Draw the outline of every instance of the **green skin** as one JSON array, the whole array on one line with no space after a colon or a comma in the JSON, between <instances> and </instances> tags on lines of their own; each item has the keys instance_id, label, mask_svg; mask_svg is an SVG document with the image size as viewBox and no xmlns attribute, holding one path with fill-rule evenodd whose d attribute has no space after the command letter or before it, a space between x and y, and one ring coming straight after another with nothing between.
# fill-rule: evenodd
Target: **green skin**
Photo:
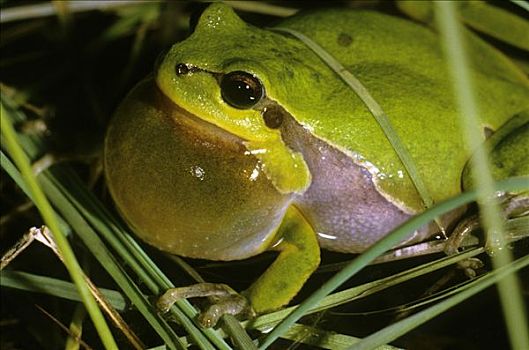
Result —
<instances>
[{"instance_id":1,"label":"green skin","mask_svg":"<svg viewBox=\"0 0 529 350\"><path fill-rule=\"evenodd\" d=\"M289 36L247 25L226 4L214 3L203 13L193 34L185 41L175 44L160 62L154 75L138 85L120 106L109 128L105 145L105 169L108 186L120 212L136 234L159 249L178 255L216 260L244 259L271 248L280 252L276 261L246 292L251 304L257 313L276 309L288 303L319 264L318 223L300 202L318 173L327 170L311 167L305 154L285 141L284 129L267 127L260 108L236 109L223 100L218 77L234 71L244 71L255 75L263 83L267 101L279 105L292 121L314 140L370 174L371 191L407 216L423 211L423 204L394 151L365 105L322 61L301 42ZM445 65L436 35L424 27L380 14L339 9L301 14L282 21L281 26L300 31L322 46L357 76L383 108L414 160L424 182L436 202L461 193L463 170L472 153L466 149ZM474 62L473 73L484 133L498 130L491 142L498 149L493 155L498 177L528 174L527 163L519 160L529 158L529 113L529 81L504 56L478 39L469 36L469 49ZM187 64L189 74L176 74L177 64ZM364 250L366 246L354 244L346 251L357 252ZM388 227L369 239L377 240L394 227ZM358 230L350 235L369 236L369 232ZM368 220L377 221L378 217L375 208Z\"/></svg>"}]
</instances>

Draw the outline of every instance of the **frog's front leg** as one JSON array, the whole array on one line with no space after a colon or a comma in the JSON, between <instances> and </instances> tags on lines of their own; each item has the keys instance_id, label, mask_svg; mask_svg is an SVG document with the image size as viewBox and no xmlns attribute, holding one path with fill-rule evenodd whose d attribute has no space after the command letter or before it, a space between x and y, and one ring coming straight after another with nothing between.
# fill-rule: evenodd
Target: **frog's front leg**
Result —
<instances>
[{"instance_id":1,"label":"frog's front leg","mask_svg":"<svg viewBox=\"0 0 529 350\"><path fill-rule=\"evenodd\" d=\"M275 310L287 304L299 291L305 282L318 266L320 261L320 250L315 232L299 210L293 206L289 207L277 232L277 242L270 249L280 252L277 259L248 289L241 294L246 298L243 298L226 285L207 283L202 283L186 287L171 289L162 295L157 304L158 308L164 312L168 311L174 302L180 298L214 296L220 298L199 316L200 323L205 326L214 326L223 314L246 314L250 315L254 312L259 314Z\"/></svg>"},{"instance_id":2,"label":"frog's front leg","mask_svg":"<svg viewBox=\"0 0 529 350\"><path fill-rule=\"evenodd\" d=\"M276 260L254 284L245 292L252 306L257 313L272 311L285 305L296 295L309 277L316 269L320 262L320 250L315 232L299 210L292 205L288 210L278 232L278 237L281 237L279 242L272 249L280 252Z\"/></svg>"}]
</instances>

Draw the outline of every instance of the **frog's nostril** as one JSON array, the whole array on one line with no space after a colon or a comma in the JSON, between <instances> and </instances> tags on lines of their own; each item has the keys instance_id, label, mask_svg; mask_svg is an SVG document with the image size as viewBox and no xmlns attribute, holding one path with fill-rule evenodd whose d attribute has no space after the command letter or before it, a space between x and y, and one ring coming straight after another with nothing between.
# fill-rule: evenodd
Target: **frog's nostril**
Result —
<instances>
[{"instance_id":1,"label":"frog's nostril","mask_svg":"<svg viewBox=\"0 0 529 350\"><path fill-rule=\"evenodd\" d=\"M175 65L175 70L178 75L185 75L189 73L190 71L190 69L187 64L183 63L179 63Z\"/></svg>"}]
</instances>

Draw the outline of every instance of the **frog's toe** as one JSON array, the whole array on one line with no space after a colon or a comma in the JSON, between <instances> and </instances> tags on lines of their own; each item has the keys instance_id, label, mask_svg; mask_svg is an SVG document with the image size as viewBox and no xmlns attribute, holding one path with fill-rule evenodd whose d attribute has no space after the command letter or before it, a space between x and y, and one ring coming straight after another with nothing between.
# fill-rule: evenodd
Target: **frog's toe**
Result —
<instances>
[{"instance_id":1,"label":"frog's toe","mask_svg":"<svg viewBox=\"0 0 529 350\"><path fill-rule=\"evenodd\" d=\"M199 315L198 319L199 323L205 327L213 327L223 315L228 314L238 316L254 317L255 314L249 303L248 299L241 295L225 284L207 283L200 283L189 286L168 289L158 300L156 304L158 310L163 313L168 312L175 302L180 299L198 297L209 297L211 304L206 310Z\"/></svg>"},{"instance_id":2,"label":"frog's toe","mask_svg":"<svg viewBox=\"0 0 529 350\"><path fill-rule=\"evenodd\" d=\"M502 249L506 243L528 237L527 229L529 220L529 195L525 193L510 195L504 195L501 205L502 209L502 214L505 219L505 239L495 241L487 238L485 244L485 250L489 255L493 255L498 249ZM478 215L473 215L461 221L452 232L445 246L444 250L447 255L457 254L464 245L464 241L475 232L482 228L480 222ZM459 262L457 267L463 270L468 277L476 277L476 270L483 268L483 263L478 258L471 258Z\"/></svg>"},{"instance_id":3,"label":"frog's toe","mask_svg":"<svg viewBox=\"0 0 529 350\"><path fill-rule=\"evenodd\" d=\"M479 216L473 215L460 222L452 232L445 246L444 252L448 255L457 254L462 246L464 241L475 231L480 228ZM470 258L457 262L457 268L462 270L468 278L474 278L477 274L477 270L483 267L482 261L477 258Z\"/></svg>"},{"instance_id":4,"label":"frog's toe","mask_svg":"<svg viewBox=\"0 0 529 350\"><path fill-rule=\"evenodd\" d=\"M465 275L470 278L472 278L476 277L477 273L476 271L484 266L484 264L480 259L476 258L471 258L460 261L457 265L458 268L464 271Z\"/></svg>"},{"instance_id":5,"label":"frog's toe","mask_svg":"<svg viewBox=\"0 0 529 350\"><path fill-rule=\"evenodd\" d=\"M222 298L210 306L198 316L198 322L203 326L207 328L215 326L220 318L224 315L230 315L246 317L250 318L255 316L255 313L246 298L240 295L231 295L231 296Z\"/></svg>"},{"instance_id":6,"label":"frog's toe","mask_svg":"<svg viewBox=\"0 0 529 350\"><path fill-rule=\"evenodd\" d=\"M448 255L452 255L458 253L460 249L464 244L462 243L474 232L480 228L479 216L473 215L462 220L455 228L451 233L445 245L444 251Z\"/></svg>"},{"instance_id":7,"label":"frog's toe","mask_svg":"<svg viewBox=\"0 0 529 350\"><path fill-rule=\"evenodd\" d=\"M169 312L168 311L177 300L186 298L203 297L221 297L233 295L238 295L232 288L224 284L210 283L203 282L184 287L170 288L157 300L157 309L163 313Z\"/></svg>"}]
</instances>

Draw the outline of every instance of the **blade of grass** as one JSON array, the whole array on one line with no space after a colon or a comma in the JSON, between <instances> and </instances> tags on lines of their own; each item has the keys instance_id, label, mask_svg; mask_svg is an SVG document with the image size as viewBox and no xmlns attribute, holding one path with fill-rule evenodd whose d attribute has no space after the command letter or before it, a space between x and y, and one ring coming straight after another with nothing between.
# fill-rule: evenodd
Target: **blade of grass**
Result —
<instances>
[{"instance_id":1,"label":"blade of grass","mask_svg":"<svg viewBox=\"0 0 529 350\"><path fill-rule=\"evenodd\" d=\"M80 346L80 340L82 335L84 318L86 318L86 310L82 304L77 304L74 310L70 324L68 336L65 346L65 350L79 350Z\"/></svg>"},{"instance_id":2,"label":"blade of grass","mask_svg":"<svg viewBox=\"0 0 529 350\"><path fill-rule=\"evenodd\" d=\"M0 274L0 286L32 292L46 294L73 301L81 301L80 297L75 288L74 284L70 282L58 279L20 271L3 270ZM125 311L130 308L130 304L125 296L120 292L108 289L100 288L100 290L110 304L118 311ZM182 344L188 344L189 341L184 337L180 337ZM171 347L165 345L159 348L167 349Z\"/></svg>"},{"instance_id":3,"label":"blade of grass","mask_svg":"<svg viewBox=\"0 0 529 350\"><path fill-rule=\"evenodd\" d=\"M485 277L470 282L467 289L458 293L452 297L431 307L370 335L348 349L352 350L368 350L391 341L429 320L477 293L511 275L515 272L525 267L529 266L529 256L526 256L509 265L495 270ZM513 347L513 349L526 349L524 348L519 348Z\"/></svg>"},{"instance_id":4,"label":"blade of grass","mask_svg":"<svg viewBox=\"0 0 529 350\"><path fill-rule=\"evenodd\" d=\"M34 4L5 8L0 11L0 23L5 23L13 21L52 16L56 15L56 10L52 3L42 3L40 4ZM118 1L70 1L68 5L70 13L97 10L106 10L116 7L136 5L150 1L132 0L120 0Z\"/></svg>"},{"instance_id":5,"label":"blade of grass","mask_svg":"<svg viewBox=\"0 0 529 350\"><path fill-rule=\"evenodd\" d=\"M102 314L89 290L81 273L81 269L69 244L65 236L62 232L50 204L38 184L32 171L29 160L17 141L16 133L11 123L10 119L6 116L7 112L3 103L0 105L2 117L1 122L1 130L14 161L26 181L27 185L35 200L35 204L39 210L46 224L53 233L55 239L59 250L64 258L65 265L72 279L76 285L83 301L105 348L110 349L117 349L117 346Z\"/></svg>"},{"instance_id":6,"label":"blade of grass","mask_svg":"<svg viewBox=\"0 0 529 350\"><path fill-rule=\"evenodd\" d=\"M527 1L521 0L509 0L513 3L517 5L523 9L529 12L529 3Z\"/></svg>"},{"instance_id":7,"label":"blade of grass","mask_svg":"<svg viewBox=\"0 0 529 350\"><path fill-rule=\"evenodd\" d=\"M76 291L75 286L70 282L54 278L18 271L3 270L0 274L0 286L13 288L33 292L42 293L74 301L81 301L80 296ZM113 290L100 288L99 290L116 310L123 311L127 308L127 302L122 293Z\"/></svg>"},{"instance_id":8,"label":"blade of grass","mask_svg":"<svg viewBox=\"0 0 529 350\"><path fill-rule=\"evenodd\" d=\"M492 261L495 269L506 265L513 259L510 250L505 249L505 231L502 217L495 192L487 154L482 142L478 122L480 112L477 104L467 56L464 45L461 24L457 21L454 4L450 2L434 2L436 21L444 48L449 70L452 78L454 91L461 116L461 122L469 149L474 150L474 156L471 160L473 178L476 186L482 221L487 237L487 247L492 250ZM498 282L498 287L512 347L518 349L529 349L529 325L524 313L525 307L518 280L516 275L510 275Z\"/></svg>"},{"instance_id":9,"label":"blade of grass","mask_svg":"<svg viewBox=\"0 0 529 350\"><path fill-rule=\"evenodd\" d=\"M45 315L45 317L53 323L66 334L69 336L71 336L70 330L67 326L45 309L39 305L35 303L35 308L43 314ZM78 339L80 344L82 344L84 349L87 350L93 350L93 348L91 347L85 342L81 339Z\"/></svg>"},{"instance_id":10,"label":"blade of grass","mask_svg":"<svg viewBox=\"0 0 529 350\"><path fill-rule=\"evenodd\" d=\"M225 1L228 5L234 8L242 11L246 11L250 12L273 16L286 17L294 15L299 9L286 7L284 2L281 6L262 2L234 1Z\"/></svg>"},{"instance_id":11,"label":"blade of grass","mask_svg":"<svg viewBox=\"0 0 529 350\"><path fill-rule=\"evenodd\" d=\"M411 233L429 222L434 218L476 199L476 191L469 191L458 196L447 200L438 204L419 215L414 217L400 226L391 233L376 243L364 253L356 258L342 270L336 274L323 285L296 308L261 341L259 349L265 349L269 346L282 334L308 311L320 303L323 298L342 284L352 276L366 266L377 257L397 244ZM505 180L498 183L497 190L511 191L526 188L529 178L527 177L520 177Z\"/></svg>"},{"instance_id":12,"label":"blade of grass","mask_svg":"<svg viewBox=\"0 0 529 350\"><path fill-rule=\"evenodd\" d=\"M315 346L319 348L337 350L344 350L361 340L358 338L346 335L330 332L300 324L295 324L284 337L293 341ZM398 348L387 345L381 345L373 350L398 350Z\"/></svg>"},{"instance_id":13,"label":"blade of grass","mask_svg":"<svg viewBox=\"0 0 529 350\"><path fill-rule=\"evenodd\" d=\"M34 201L31 194L24 181L19 171L11 161L4 153L3 151L0 151L0 163L2 167L6 172L15 182L26 195L33 201ZM64 221L61 217L55 214L60 226L61 232L68 236L71 232L70 228Z\"/></svg>"},{"instance_id":14,"label":"blade of grass","mask_svg":"<svg viewBox=\"0 0 529 350\"><path fill-rule=\"evenodd\" d=\"M162 321L157 314L153 312L149 302L141 293L128 276L126 276L97 237L88 224L76 213L71 211L71 206L59 195L57 195L57 191L48 187L48 180L44 174L41 178L42 185L48 196L72 225L77 228L77 232L88 246L93 248L94 254L110 274L127 294L141 312L142 311L147 320L150 322L160 335L167 343L172 344L173 339L177 339L177 335L171 336L173 332L171 328ZM185 347L182 343L180 348Z\"/></svg>"}]
</instances>

